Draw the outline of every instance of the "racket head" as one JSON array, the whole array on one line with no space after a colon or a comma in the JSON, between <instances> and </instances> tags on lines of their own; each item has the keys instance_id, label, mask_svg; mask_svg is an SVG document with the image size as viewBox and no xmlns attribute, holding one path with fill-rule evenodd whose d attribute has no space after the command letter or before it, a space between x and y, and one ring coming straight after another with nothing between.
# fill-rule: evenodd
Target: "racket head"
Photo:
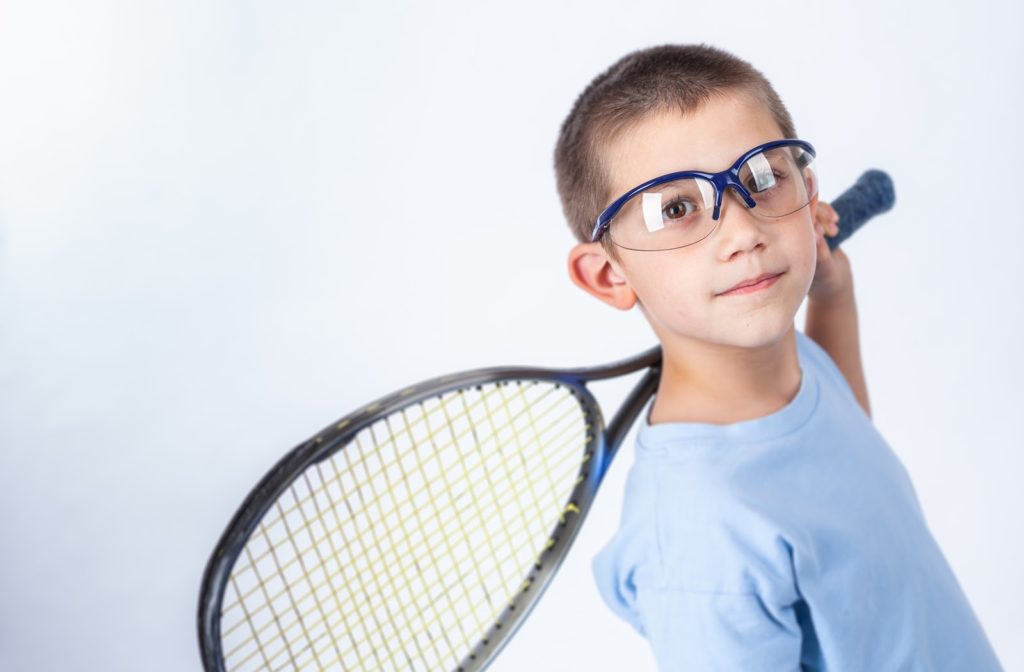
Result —
<instances>
[{"instance_id":1,"label":"racket head","mask_svg":"<svg viewBox=\"0 0 1024 672\"><path fill-rule=\"evenodd\" d=\"M570 370L511 367L482 369L431 379L381 398L340 419L286 454L251 491L223 534L206 567L201 591L198 619L201 652L206 670L263 669L295 669L310 663L345 665L345 669L360 669L355 662L386 663L413 669L484 669L516 631L555 574L584 519L608 462L606 437L601 409L584 384L586 379L625 373L625 362L604 367ZM505 580L489 594L486 578L464 592L483 591L487 596L491 622L484 627L477 613L476 624L469 628L460 625L464 651L456 656L447 630L440 633L448 643L449 655L425 655L424 649L441 650L427 626L404 645L426 660L415 661L408 650L382 652L368 649L381 646L382 642L357 641L365 612L331 623L311 581L294 569L295 557L307 556L318 543L312 533L313 545L301 548L293 541L279 547L290 560L280 560L272 549L273 565L292 563L293 572L259 578L257 588L237 588L239 570L259 574L254 554L267 558L267 550L253 550L254 539L261 535L268 538L263 545L273 547L265 528L288 520L281 510L302 511L305 505L299 502L304 496L317 501L316 487L328 493L333 486L321 479L310 482L308 475L329 461L352 450L355 441L407 410L437 402L431 413L474 391L481 398L508 399L504 392L513 387L561 397L555 400L567 414L571 446L567 452L576 454L578 463L570 467L546 502L535 507L539 513L531 531L527 547L516 550L520 572L517 586L507 571L499 572ZM250 643L234 650L248 656L242 665L232 665L225 643L225 596L231 593L233 608L247 613L230 626L235 631L252 630ZM272 601L282 594L282 586L290 602L292 591L308 591L301 601L279 610ZM377 613L398 595L392 586L386 586L388 594L378 596ZM309 614L311 607L318 622L312 634L307 633L301 613ZM324 504L334 507L335 521L341 506L337 487ZM345 506L341 515L354 517L351 496L339 495ZM304 633L278 647L275 637L287 638L296 625ZM344 574L345 559L334 556L332 570ZM467 562L486 561L494 549L487 549ZM255 591L264 593L251 606L244 605ZM469 444L483 445L475 427ZM322 658L316 654L318 645L334 652ZM378 622L378 636L388 647L388 637ZM338 602L338 588L330 578L333 599ZM341 601L356 602L356 594L342 595ZM249 612L255 609L265 610L258 621ZM337 603L331 613L348 608ZM434 625L447 617L444 613L434 619ZM468 630L476 641L468 647ZM317 607L306 605L310 594ZM468 547L469 538L456 541ZM463 473L467 485L472 474ZM383 520L373 522L379 531ZM367 605L375 598L366 594ZM299 524L309 527L308 521L300 520Z\"/></svg>"}]
</instances>

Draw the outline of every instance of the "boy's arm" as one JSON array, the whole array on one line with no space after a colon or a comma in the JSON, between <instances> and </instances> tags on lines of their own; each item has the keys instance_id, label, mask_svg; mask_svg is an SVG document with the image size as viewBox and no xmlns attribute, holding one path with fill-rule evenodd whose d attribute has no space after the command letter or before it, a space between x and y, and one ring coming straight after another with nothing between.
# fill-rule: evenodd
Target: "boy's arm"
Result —
<instances>
[{"instance_id":1,"label":"boy's arm","mask_svg":"<svg viewBox=\"0 0 1024 672\"><path fill-rule=\"evenodd\" d=\"M850 260L841 248L830 250L825 237L838 235L838 213L828 203L817 201L814 216L817 241L817 264L813 281L809 290L804 333L825 350L837 365L867 416L871 417L870 407L860 353L858 320Z\"/></svg>"},{"instance_id":2,"label":"boy's arm","mask_svg":"<svg viewBox=\"0 0 1024 672\"><path fill-rule=\"evenodd\" d=\"M844 376L866 414L871 417L870 406L860 353L857 311L852 282L845 291L824 300L816 300L812 297L808 299L804 333L822 347L834 361Z\"/></svg>"}]
</instances>

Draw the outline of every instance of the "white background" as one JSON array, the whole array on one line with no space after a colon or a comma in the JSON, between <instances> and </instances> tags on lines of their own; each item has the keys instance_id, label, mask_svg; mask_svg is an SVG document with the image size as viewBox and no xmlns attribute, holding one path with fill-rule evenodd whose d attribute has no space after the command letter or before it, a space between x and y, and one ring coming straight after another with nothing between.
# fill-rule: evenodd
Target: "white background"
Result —
<instances>
[{"instance_id":1,"label":"white background","mask_svg":"<svg viewBox=\"0 0 1024 672\"><path fill-rule=\"evenodd\" d=\"M1007 670L1024 669L1022 434L1021 275L1024 234L1020 195L1022 16L1020 3L774 3L584 2L423 4L299 2L0 2L0 638L0 670L183 670L199 668L194 619L201 572L218 536L251 486L289 448L363 403L409 383L449 372L496 364L583 365L618 359L654 344L640 312L618 313L572 286L564 266L572 242L555 191L551 155L560 123L589 80L629 50L667 42L708 42L749 60L770 78L795 118L798 133L817 147L823 199L831 200L867 168L884 168L897 186L897 206L843 245L853 262L865 364L875 423L910 471L930 524ZM617 526L623 478L634 453L631 434L556 581L492 670L654 670L646 642L603 606L590 576L590 560Z\"/></svg>"}]
</instances>

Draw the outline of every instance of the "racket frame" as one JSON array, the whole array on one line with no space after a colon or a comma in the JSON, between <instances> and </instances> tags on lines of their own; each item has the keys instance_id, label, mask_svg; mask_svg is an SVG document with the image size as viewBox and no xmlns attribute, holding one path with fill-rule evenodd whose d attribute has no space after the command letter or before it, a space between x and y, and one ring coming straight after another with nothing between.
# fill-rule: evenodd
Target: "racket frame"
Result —
<instances>
[{"instance_id":1,"label":"racket frame","mask_svg":"<svg viewBox=\"0 0 1024 672\"><path fill-rule=\"evenodd\" d=\"M637 355L604 365L567 369L517 366L480 368L429 379L382 397L341 418L285 454L252 489L230 521L208 561L203 575L197 620L201 656L206 672L226 672L221 643L221 608L234 563L268 510L305 470L344 449L358 433L400 409L456 390L517 381L549 382L564 387L578 399L584 414L588 434L579 474L564 510L518 591L456 669L463 672L477 672L486 668L521 626L560 567L583 522L611 461L642 408L654 393L660 380L661 346L655 346ZM618 377L644 368L648 369L624 399L607 428L598 402L586 386L587 382Z\"/></svg>"}]
</instances>

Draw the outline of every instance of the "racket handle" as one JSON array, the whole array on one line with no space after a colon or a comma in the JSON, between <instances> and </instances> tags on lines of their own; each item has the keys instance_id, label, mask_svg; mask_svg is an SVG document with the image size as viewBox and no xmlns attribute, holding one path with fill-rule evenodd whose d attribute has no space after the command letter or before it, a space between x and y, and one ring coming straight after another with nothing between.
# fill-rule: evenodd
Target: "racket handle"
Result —
<instances>
[{"instance_id":1,"label":"racket handle","mask_svg":"<svg viewBox=\"0 0 1024 672\"><path fill-rule=\"evenodd\" d=\"M830 203L839 216L838 225L838 234L833 237L826 236L826 241L831 251L836 248L872 217L892 209L895 199L893 184L888 174L881 170L872 169L864 172L855 184Z\"/></svg>"}]
</instances>

